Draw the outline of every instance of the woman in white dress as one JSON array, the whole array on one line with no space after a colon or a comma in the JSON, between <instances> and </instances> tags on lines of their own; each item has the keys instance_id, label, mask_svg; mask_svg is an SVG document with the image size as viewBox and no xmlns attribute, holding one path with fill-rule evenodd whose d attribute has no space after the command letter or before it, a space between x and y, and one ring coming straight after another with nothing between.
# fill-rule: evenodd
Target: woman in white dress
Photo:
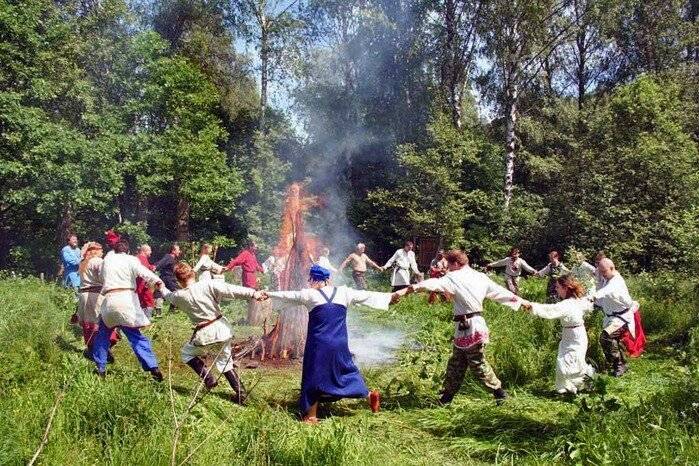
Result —
<instances>
[{"instance_id":1,"label":"woman in white dress","mask_svg":"<svg viewBox=\"0 0 699 466\"><path fill-rule=\"evenodd\" d=\"M200 281L214 279L223 279L223 275L224 267L212 260L210 256L212 249L211 244L206 243L201 246L199 259L193 270L198 274L198 280Z\"/></svg>"},{"instance_id":2,"label":"woman in white dress","mask_svg":"<svg viewBox=\"0 0 699 466\"><path fill-rule=\"evenodd\" d=\"M594 376L594 370L585 360L588 343L588 338L584 324L584 316L593 309L593 303L585 294L584 287L570 275L565 275L558 278L555 286L557 294L563 300L554 304L524 303L522 307L536 316L548 319L559 319L563 327L562 336L558 349L555 384L557 393L569 393L576 394L583 385L586 377Z\"/></svg>"}]
</instances>

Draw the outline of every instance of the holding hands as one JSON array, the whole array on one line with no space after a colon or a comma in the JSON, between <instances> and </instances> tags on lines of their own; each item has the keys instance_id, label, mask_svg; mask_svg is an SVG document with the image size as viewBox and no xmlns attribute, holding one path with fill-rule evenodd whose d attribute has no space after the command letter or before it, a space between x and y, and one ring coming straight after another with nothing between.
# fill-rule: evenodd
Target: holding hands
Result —
<instances>
[{"instance_id":1,"label":"holding hands","mask_svg":"<svg viewBox=\"0 0 699 466\"><path fill-rule=\"evenodd\" d=\"M268 299L269 297L264 290L256 290L253 295L253 299L257 301L263 301Z\"/></svg>"}]
</instances>

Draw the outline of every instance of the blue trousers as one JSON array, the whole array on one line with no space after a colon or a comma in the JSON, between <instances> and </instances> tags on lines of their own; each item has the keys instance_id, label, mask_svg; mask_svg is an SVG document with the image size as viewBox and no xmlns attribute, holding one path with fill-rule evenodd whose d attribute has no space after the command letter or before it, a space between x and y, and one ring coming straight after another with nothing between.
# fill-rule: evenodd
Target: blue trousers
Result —
<instances>
[{"instance_id":1,"label":"blue trousers","mask_svg":"<svg viewBox=\"0 0 699 466\"><path fill-rule=\"evenodd\" d=\"M136 357L144 370L149 371L158 367L158 363L155 355L152 349L150 340L136 328L126 327L118 327L127 338ZM99 371L104 372L106 368L109 348L110 348L110 337L112 330L105 325L104 322L100 319L98 332L95 338L93 349L93 359L96 364Z\"/></svg>"}]
</instances>

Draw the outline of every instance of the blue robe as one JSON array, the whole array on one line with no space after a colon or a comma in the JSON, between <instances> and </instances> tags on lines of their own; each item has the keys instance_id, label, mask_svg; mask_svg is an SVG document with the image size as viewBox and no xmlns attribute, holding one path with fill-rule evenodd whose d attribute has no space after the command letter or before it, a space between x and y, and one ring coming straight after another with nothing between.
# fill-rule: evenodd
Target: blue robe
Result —
<instances>
[{"instance_id":1,"label":"blue robe","mask_svg":"<svg viewBox=\"0 0 699 466\"><path fill-rule=\"evenodd\" d=\"M72 288L80 288L80 282L79 267L81 259L81 250L78 248L72 248L67 244L61 251L61 258L64 270L63 273L64 277L63 282L64 286Z\"/></svg>"},{"instance_id":2,"label":"blue robe","mask_svg":"<svg viewBox=\"0 0 699 466\"><path fill-rule=\"evenodd\" d=\"M338 289L334 287L332 296L328 297L322 290L318 290L328 303L316 306L309 313L308 329L303 362L300 405L301 412L305 415L308 411L311 405L318 401L329 400L335 401L341 398L364 398L368 396L368 389L358 369L353 362L348 343L348 334L346 322L347 307L332 302Z\"/></svg>"}]
</instances>

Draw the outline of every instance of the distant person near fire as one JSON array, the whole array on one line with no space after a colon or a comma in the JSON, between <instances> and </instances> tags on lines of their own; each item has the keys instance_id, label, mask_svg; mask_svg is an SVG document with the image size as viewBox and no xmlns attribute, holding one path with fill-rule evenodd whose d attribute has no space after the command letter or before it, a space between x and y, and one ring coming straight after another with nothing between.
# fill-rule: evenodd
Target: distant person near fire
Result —
<instances>
[{"instance_id":1,"label":"distant person near fire","mask_svg":"<svg viewBox=\"0 0 699 466\"><path fill-rule=\"evenodd\" d=\"M400 290L407 287L411 284L411 279L413 275L422 276L417 265L414 250L414 243L408 239L404 244L403 248L397 250L391 258L386 263L383 267L384 270L393 267L391 282L393 292Z\"/></svg>"},{"instance_id":2,"label":"distant person near fire","mask_svg":"<svg viewBox=\"0 0 699 466\"><path fill-rule=\"evenodd\" d=\"M339 268L339 273L342 273L343 269L349 264L352 268L352 275L356 288L360 290L365 290L368 288L366 278L367 265L374 267L377 271L383 271L382 267L369 258L365 252L366 246L362 243L358 243L356 246L355 251L348 256L341 264Z\"/></svg>"},{"instance_id":3,"label":"distant person near fire","mask_svg":"<svg viewBox=\"0 0 699 466\"><path fill-rule=\"evenodd\" d=\"M240 252L240 254L229 262L224 269L229 270L239 266L242 270L242 276L241 280L244 287L255 289L259 288L258 284L257 273L265 271L256 258L257 244L251 241L244 250Z\"/></svg>"},{"instance_id":4,"label":"distant person near fire","mask_svg":"<svg viewBox=\"0 0 699 466\"><path fill-rule=\"evenodd\" d=\"M505 276L506 288L514 294L519 296L519 279L523 270L531 274L536 274L537 272L534 268L529 265L525 260L520 257L520 250L515 247L510 249L509 256L501 260L489 263L486 267L486 270L494 268L503 267L505 268Z\"/></svg>"}]
</instances>

